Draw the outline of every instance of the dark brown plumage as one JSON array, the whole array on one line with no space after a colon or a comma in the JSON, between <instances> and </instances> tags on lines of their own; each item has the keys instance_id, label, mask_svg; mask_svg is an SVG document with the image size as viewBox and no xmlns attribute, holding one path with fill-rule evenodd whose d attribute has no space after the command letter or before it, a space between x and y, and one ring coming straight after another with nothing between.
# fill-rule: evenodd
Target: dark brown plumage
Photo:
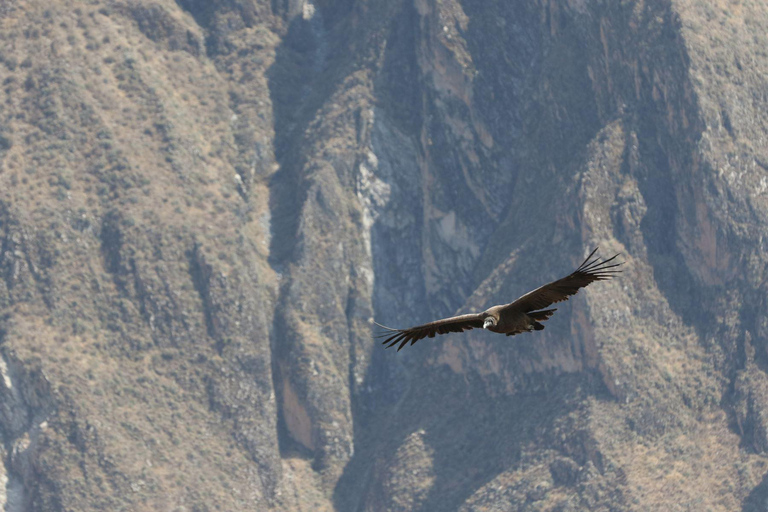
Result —
<instances>
[{"instance_id":1,"label":"dark brown plumage","mask_svg":"<svg viewBox=\"0 0 768 512\"><path fill-rule=\"evenodd\" d=\"M540 323L553 315L556 309L542 310L549 305L566 300L580 289L595 281L608 280L621 270L614 269L624 262L610 264L619 254L601 262L599 258L591 259L597 251L597 247L572 274L528 292L510 304L494 306L481 313L460 315L405 329L393 329L379 324L375 324L387 331L377 336L387 338L382 342L388 348L398 344L398 352L410 341L411 345L423 338L451 332L460 332L476 328L483 328L510 336L523 332L530 332L534 330L543 330L544 326Z\"/></svg>"}]
</instances>

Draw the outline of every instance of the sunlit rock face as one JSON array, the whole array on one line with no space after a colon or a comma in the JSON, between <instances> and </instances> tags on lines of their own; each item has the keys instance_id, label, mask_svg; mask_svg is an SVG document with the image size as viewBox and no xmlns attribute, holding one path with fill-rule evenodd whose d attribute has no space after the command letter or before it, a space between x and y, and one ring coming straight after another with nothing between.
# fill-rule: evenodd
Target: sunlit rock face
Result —
<instances>
[{"instance_id":1,"label":"sunlit rock face","mask_svg":"<svg viewBox=\"0 0 768 512\"><path fill-rule=\"evenodd\" d=\"M768 225L768 52L768 7L759 2L661 1L259 0L166 0L71 2L16 0L0 4L0 381L0 501L7 510L365 510L762 510L767 498L768 331L765 241ZM372 341L372 319L398 328L506 302L570 271L597 245L604 256L620 252L626 264L620 279L592 285L558 309L543 331L509 338L478 331L425 340L396 354Z\"/></svg>"}]
</instances>

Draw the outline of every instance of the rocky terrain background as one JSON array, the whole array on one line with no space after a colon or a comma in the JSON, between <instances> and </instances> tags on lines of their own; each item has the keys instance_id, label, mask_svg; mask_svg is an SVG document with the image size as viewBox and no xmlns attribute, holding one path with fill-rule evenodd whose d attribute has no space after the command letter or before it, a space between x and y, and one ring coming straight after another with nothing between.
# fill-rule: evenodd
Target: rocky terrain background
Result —
<instances>
[{"instance_id":1,"label":"rocky terrain background","mask_svg":"<svg viewBox=\"0 0 768 512\"><path fill-rule=\"evenodd\" d=\"M758 0L75 0L0 0L0 452L0 501L6 511L174 510L387 511L765 510L768 499L768 147L768 5ZM371 341L372 321L405 326L514 299L525 291L567 273L596 245L604 255L621 252L627 264L620 279L593 286L562 306L543 332L504 339L473 332L421 342L397 354Z\"/></svg>"}]
</instances>

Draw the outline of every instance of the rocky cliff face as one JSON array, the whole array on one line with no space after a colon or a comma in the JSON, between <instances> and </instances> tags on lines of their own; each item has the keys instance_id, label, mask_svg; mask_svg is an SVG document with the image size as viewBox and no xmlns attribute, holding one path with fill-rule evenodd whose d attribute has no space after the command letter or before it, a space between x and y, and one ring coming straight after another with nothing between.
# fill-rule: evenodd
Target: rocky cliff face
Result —
<instances>
[{"instance_id":1,"label":"rocky cliff face","mask_svg":"<svg viewBox=\"0 0 768 512\"><path fill-rule=\"evenodd\" d=\"M6 510L463 510L762 510L768 497L768 331L765 234L768 227L768 52L768 7L759 2L686 0L401 1L121 0L54 2L10 0L0 4L0 430L2 434L1 500ZM595 245L605 254L622 251L627 264L620 279L591 287L563 305L543 332L506 339L473 332L422 342L396 355L371 341L372 318L398 327L506 301L568 271Z\"/></svg>"}]
</instances>

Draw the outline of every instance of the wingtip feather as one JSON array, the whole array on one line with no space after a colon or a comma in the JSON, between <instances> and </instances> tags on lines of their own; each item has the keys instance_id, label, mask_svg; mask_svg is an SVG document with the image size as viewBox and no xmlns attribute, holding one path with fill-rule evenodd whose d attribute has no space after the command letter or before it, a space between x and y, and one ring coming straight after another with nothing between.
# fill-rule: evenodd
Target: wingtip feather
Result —
<instances>
[{"instance_id":1,"label":"wingtip feather","mask_svg":"<svg viewBox=\"0 0 768 512\"><path fill-rule=\"evenodd\" d=\"M398 331L398 329L396 329L382 325L375 321L373 321L374 324L380 327L390 331Z\"/></svg>"}]
</instances>

